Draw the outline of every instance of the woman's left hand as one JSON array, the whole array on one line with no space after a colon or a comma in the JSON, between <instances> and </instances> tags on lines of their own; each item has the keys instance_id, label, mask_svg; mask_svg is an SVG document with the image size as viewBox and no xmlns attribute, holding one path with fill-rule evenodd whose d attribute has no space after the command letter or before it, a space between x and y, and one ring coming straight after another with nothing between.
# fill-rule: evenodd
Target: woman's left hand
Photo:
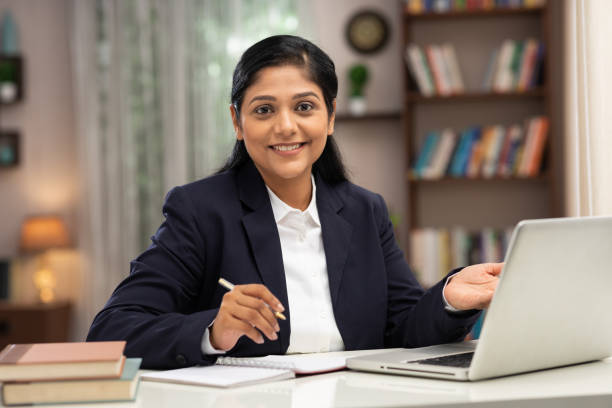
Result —
<instances>
[{"instance_id":1,"label":"woman's left hand","mask_svg":"<svg viewBox=\"0 0 612 408\"><path fill-rule=\"evenodd\" d=\"M444 291L444 296L449 304L456 309L461 310L482 309L487 308L490 303L497 286L503 263L486 263L468 266L452 276Z\"/></svg>"}]
</instances>

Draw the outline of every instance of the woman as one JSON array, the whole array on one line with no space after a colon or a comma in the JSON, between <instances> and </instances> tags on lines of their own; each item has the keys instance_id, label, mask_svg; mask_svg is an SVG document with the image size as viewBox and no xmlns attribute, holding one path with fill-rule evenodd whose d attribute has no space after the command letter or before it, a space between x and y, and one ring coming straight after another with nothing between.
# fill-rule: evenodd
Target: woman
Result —
<instances>
[{"instance_id":1,"label":"woman","mask_svg":"<svg viewBox=\"0 0 612 408\"><path fill-rule=\"evenodd\" d=\"M237 140L229 161L216 175L172 190L167 196L163 211L166 219L152 239L152 246L131 263L131 275L120 284L92 324L87 340L127 340L126 355L143 357L143 368L170 368L213 363L219 353L241 356L391 347L414 347L461 340L491 299L502 264L474 265L463 269L426 291L418 285L395 242L384 199L349 182L333 140L337 81L333 63L323 51L306 40L292 36L274 36L258 42L244 53L234 72L230 110ZM219 277L237 285L230 292L218 284ZM283 312L288 320L277 320L274 312Z\"/></svg>"}]
</instances>

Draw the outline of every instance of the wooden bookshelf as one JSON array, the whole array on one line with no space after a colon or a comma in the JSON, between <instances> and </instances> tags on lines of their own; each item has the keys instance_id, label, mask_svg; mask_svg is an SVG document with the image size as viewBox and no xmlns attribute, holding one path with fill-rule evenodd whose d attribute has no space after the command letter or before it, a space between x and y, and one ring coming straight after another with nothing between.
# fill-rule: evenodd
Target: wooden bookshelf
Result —
<instances>
[{"instance_id":1,"label":"wooden bookshelf","mask_svg":"<svg viewBox=\"0 0 612 408\"><path fill-rule=\"evenodd\" d=\"M553 144L561 143L561 136L555 133L550 89L551 67L549 50L551 25L549 7L506 9L451 11L442 13L411 14L406 11L404 1L399 1L403 16L403 52L410 42L422 46L434 43L449 42L455 46L464 80L471 77L472 81L466 81L466 92L447 96L424 96L419 93L402 54L405 89L403 120L407 163L406 182L408 194L407 222L409 230L431 227L435 228L460 226L474 230L501 225L495 219L503 220L505 226L510 227L525 218L543 218L560 216L560 207L555 199L555 170L561 158L553 156ZM414 178L411 171L427 131L449 127L459 131L471 126L509 125L537 115L547 115L550 125L541 174L534 177L455 178L447 176L436 179ZM489 55L494 43L500 45L505 38L520 40L537 37L544 45L543 80L540 86L526 91L501 93L476 91L481 88L476 73L484 73L485 55ZM486 208L484 202L509 202L506 208ZM436 222L435 211L440 211L440 222ZM471 212L472 216L467 221L465 215ZM411 257L410 250L406 249L410 263ZM462 60L462 51L469 56Z\"/></svg>"},{"instance_id":2,"label":"wooden bookshelf","mask_svg":"<svg viewBox=\"0 0 612 408\"><path fill-rule=\"evenodd\" d=\"M405 12L404 16L406 20L419 21L436 21L479 18L506 17L532 15L539 15L544 11L545 7L523 8L501 8L469 10L438 12L433 12L415 13Z\"/></svg>"}]
</instances>

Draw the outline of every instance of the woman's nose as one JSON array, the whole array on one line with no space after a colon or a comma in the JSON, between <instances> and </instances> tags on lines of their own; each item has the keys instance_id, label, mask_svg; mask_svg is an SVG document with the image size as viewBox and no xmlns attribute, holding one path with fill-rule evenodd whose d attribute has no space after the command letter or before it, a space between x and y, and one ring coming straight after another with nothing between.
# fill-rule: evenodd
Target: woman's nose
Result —
<instances>
[{"instance_id":1,"label":"woman's nose","mask_svg":"<svg viewBox=\"0 0 612 408\"><path fill-rule=\"evenodd\" d=\"M277 120L275 124L275 132L280 135L285 136L292 136L296 131L296 123L292 113L290 110L281 110L277 116Z\"/></svg>"}]
</instances>

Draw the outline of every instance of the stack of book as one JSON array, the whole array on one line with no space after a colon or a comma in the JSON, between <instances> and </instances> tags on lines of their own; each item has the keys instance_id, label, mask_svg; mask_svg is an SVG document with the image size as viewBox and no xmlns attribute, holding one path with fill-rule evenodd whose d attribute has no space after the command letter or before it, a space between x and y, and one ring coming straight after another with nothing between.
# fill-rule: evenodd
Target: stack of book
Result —
<instances>
[{"instance_id":1,"label":"stack of book","mask_svg":"<svg viewBox=\"0 0 612 408\"><path fill-rule=\"evenodd\" d=\"M496 125L468 128L458 133L451 129L445 129L441 131L431 131L427 133L410 175L414 179L439 179L446 176L461 178L526 177L537 177L540 173L548 135L549 122L547 117L537 116L526 120L524 125L515 124L510 126Z\"/></svg>"},{"instance_id":2,"label":"stack of book","mask_svg":"<svg viewBox=\"0 0 612 408\"><path fill-rule=\"evenodd\" d=\"M5 347L0 354L0 380L2 384L2 398L4 405L67 403L134 400L138 385L138 372L141 362L140 358L125 358L123 351L125 347L125 341L113 342L12 344Z\"/></svg>"},{"instance_id":3,"label":"stack of book","mask_svg":"<svg viewBox=\"0 0 612 408\"><path fill-rule=\"evenodd\" d=\"M491 262L501 262L504 258L514 228L499 229L485 228L479 231L470 231L461 227L455 227L451 229L429 228L416 229L411 232L410 249L411 258L410 264L419 282L426 287L434 285L454 268L463 267L473 264Z\"/></svg>"},{"instance_id":4,"label":"stack of book","mask_svg":"<svg viewBox=\"0 0 612 408\"><path fill-rule=\"evenodd\" d=\"M412 76L415 81L420 93L425 96L441 95L446 96L463 93L465 89L461 72L453 45L449 43L446 43L441 45L431 44L422 48L415 44L409 44L405 52L405 57L407 65Z\"/></svg>"},{"instance_id":5,"label":"stack of book","mask_svg":"<svg viewBox=\"0 0 612 408\"><path fill-rule=\"evenodd\" d=\"M535 39L529 39L522 41L518 41L507 39L503 43L499 48L494 50L491 55L483 83L483 90L489 92L493 91L498 93L515 92L523 92L534 88L540 85L542 81L542 64L544 56L544 46L542 42Z\"/></svg>"},{"instance_id":6,"label":"stack of book","mask_svg":"<svg viewBox=\"0 0 612 408\"><path fill-rule=\"evenodd\" d=\"M511 8L529 8L542 7L546 4L546 0L405 0L406 7L406 11L411 14L434 13L439 13L463 11L504 9Z\"/></svg>"}]
</instances>

